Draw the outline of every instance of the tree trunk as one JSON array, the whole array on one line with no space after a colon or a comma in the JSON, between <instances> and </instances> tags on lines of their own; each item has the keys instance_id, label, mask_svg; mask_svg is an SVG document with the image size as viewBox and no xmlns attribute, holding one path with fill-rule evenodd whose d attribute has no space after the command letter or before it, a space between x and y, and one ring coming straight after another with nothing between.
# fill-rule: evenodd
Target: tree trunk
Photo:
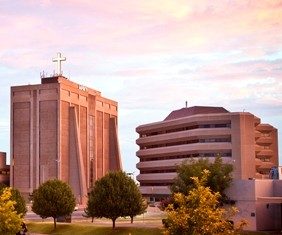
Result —
<instances>
[{"instance_id":1,"label":"tree trunk","mask_svg":"<svg viewBox=\"0 0 282 235\"><path fill-rule=\"evenodd\" d=\"M54 231L56 228L56 217L53 217L54 221Z\"/></svg>"},{"instance_id":2,"label":"tree trunk","mask_svg":"<svg viewBox=\"0 0 282 235\"><path fill-rule=\"evenodd\" d=\"M115 229L115 224L116 218L114 218L112 219L113 225L113 227L111 228Z\"/></svg>"},{"instance_id":3,"label":"tree trunk","mask_svg":"<svg viewBox=\"0 0 282 235\"><path fill-rule=\"evenodd\" d=\"M134 216L130 216L131 220L131 224L133 224L133 220Z\"/></svg>"},{"instance_id":4,"label":"tree trunk","mask_svg":"<svg viewBox=\"0 0 282 235\"><path fill-rule=\"evenodd\" d=\"M92 224L94 220L94 217L92 217Z\"/></svg>"}]
</instances>

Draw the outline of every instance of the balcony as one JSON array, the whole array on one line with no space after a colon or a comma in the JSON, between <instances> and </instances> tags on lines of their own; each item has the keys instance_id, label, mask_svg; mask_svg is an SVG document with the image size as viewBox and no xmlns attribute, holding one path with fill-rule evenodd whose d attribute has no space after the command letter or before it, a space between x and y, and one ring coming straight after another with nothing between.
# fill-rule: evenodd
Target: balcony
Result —
<instances>
[{"instance_id":1,"label":"balcony","mask_svg":"<svg viewBox=\"0 0 282 235\"><path fill-rule=\"evenodd\" d=\"M183 162L184 159L171 159L169 160L158 160L154 161L138 162L136 165L137 168L141 170L142 169L165 169L170 168L170 169L175 167L179 165Z\"/></svg>"},{"instance_id":2,"label":"balcony","mask_svg":"<svg viewBox=\"0 0 282 235\"><path fill-rule=\"evenodd\" d=\"M267 133L272 131L273 129L273 127L271 125L267 124L260 124L256 126L256 130L263 133Z\"/></svg>"},{"instance_id":3,"label":"balcony","mask_svg":"<svg viewBox=\"0 0 282 235\"><path fill-rule=\"evenodd\" d=\"M135 178L140 182L169 182L167 183L173 182L174 179L177 175L176 171L175 173L158 173L144 174L140 174Z\"/></svg>"},{"instance_id":4,"label":"balcony","mask_svg":"<svg viewBox=\"0 0 282 235\"><path fill-rule=\"evenodd\" d=\"M268 145L272 144L272 139L273 138L269 137L262 136L260 137L256 140L256 144L263 145Z\"/></svg>"},{"instance_id":5,"label":"balcony","mask_svg":"<svg viewBox=\"0 0 282 235\"><path fill-rule=\"evenodd\" d=\"M231 150L232 148L231 143L214 143L208 142L210 143L199 143L182 145L162 147L149 149L143 149L136 152L137 157L161 156L165 156L182 155L194 153L198 151L213 151L218 152L222 151Z\"/></svg>"},{"instance_id":6,"label":"balcony","mask_svg":"<svg viewBox=\"0 0 282 235\"><path fill-rule=\"evenodd\" d=\"M273 151L269 149L261 149L261 151L260 151L255 155L258 157L262 157L266 156L269 157L273 156Z\"/></svg>"},{"instance_id":7,"label":"balcony","mask_svg":"<svg viewBox=\"0 0 282 235\"><path fill-rule=\"evenodd\" d=\"M261 161L262 164L258 167L258 169L263 170L267 169L271 169L272 166L273 168L274 164L275 163L269 162L265 162Z\"/></svg>"},{"instance_id":8,"label":"balcony","mask_svg":"<svg viewBox=\"0 0 282 235\"><path fill-rule=\"evenodd\" d=\"M255 144L255 151L256 153L260 152L263 148L262 146Z\"/></svg>"},{"instance_id":9,"label":"balcony","mask_svg":"<svg viewBox=\"0 0 282 235\"><path fill-rule=\"evenodd\" d=\"M136 140L137 145L142 145L146 146L147 145L168 144L168 143L184 141L189 140L194 140L192 139L203 137L203 138L208 137L227 137L231 135L231 131L230 128L213 128L209 129L203 128L201 129L189 130L162 134L151 136L146 137L142 137Z\"/></svg>"},{"instance_id":10,"label":"balcony","mask_svg":"<svg viewBox=\"0 0 282 235\"><path fill-rule=\"evenodd\" d=\"M171 193L171 192L168 186L140 186L139 188L140 190L142 195L157 195L155 194L162 195L170 195Z\"/></svg>"}]
</instances>

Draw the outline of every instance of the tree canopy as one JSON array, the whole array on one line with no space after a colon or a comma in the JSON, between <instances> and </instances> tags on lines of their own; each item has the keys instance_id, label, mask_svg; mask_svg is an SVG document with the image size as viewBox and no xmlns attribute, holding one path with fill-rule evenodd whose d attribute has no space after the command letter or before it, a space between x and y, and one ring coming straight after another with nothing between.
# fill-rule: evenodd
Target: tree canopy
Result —
<instances>
[{"instance_id":1,"label":"tree canopy","mask_svg":"<svg viewBox=\"0 0 282 235\"><path fill-rule=\"evenodd\" d=\"M213 162L209 161L208 159L200 158L198 160L192 159L184 162L178 167L177 172L178 174L172 186L171 185L171 190L174 194L179 192L186 195L189 191L195 187L195 182L191 177L197 177L201 179L203 170L209 170L210 173L205 183L213 192L219 192L221 196L221 202L226 201L225 189L229 187L232 181L232 177L233 165L231 164L224 164L222 158L218 155Z\"/></svg>"},{"instance_id":2,"label":"tree canopy","mask_svg":"<svg viewBox=\"0 0 282 235\"><path fill-rule=\"evenodd\" d=\"M100 218L104 217L112 220L113 224L113 228L115 228L115 222L118 217L122 217L129 216L133 219L133 217L144 212L144 206L141 194L138 188L133 179L132 179L123 172L119 171L115 172L111 172L95 182L95 184L90 193L88 200L87 206L85 210L86 215L93 218L95 217Z\"/></svg>"},{"instance_id":3,"label":"tree canopy","mask_svg":"<svg viewBox=\"0 0 282 235\"><path fill-rule=\"evenodd\" d=\"M146 200L143 200L142 195L139 190L139 189L133 180L130 179L128 186L127 184L129 194L127 200L127 211L126 213L128 217L129 215L131 219L131 223L133 223L133 220L134 216L144 213L146 210L148 205Z\"/></svg>"},{"instance_id":4,"label":"tree canopy","mask_svg":"<svg viewBox=\"0 0 282 235\"><path fill-rule=\"evenodd\" d=\"M7 187L3 189L2 193L0 195L0 233L3 234L15 234L21 229L22 217L20 213L19 215L15 209L15 207L16 201L12 200L12 189Z\"/></svg>"},{"instance_id":5,"label":"tree canopy","mask_svg":"<svg viewBox=\"0 0 282 235\"><path fill-rule=\"evenodd\" d=\"M54 220L54 228L56 228L56 219L61 216L65 216L69 215L74 211L75 205L75 198L69 185L57 179L52 179L54 180L49 180L44 183L37 189L33 191L33 200L32 211L34 212L43 218L52 217Z\"/></svg>"},{"instance_id":6,"label":"tree canopy","mask_svg":"<svg viewBox=\"0 0 282 235\"><path fill-rule=\"evenodd\" d=\"M164 220L165 234L178 235L216 235L234 234L235 232L233 225L230 221L230 217L234 215L236 211L236 208L232 208L228 211L222 208L218 207L220 195L218 192L214 193L210 188L204 186L208 179L209 171L204 169L201 179L197 177L192 177L195 187L189 191L188 196L181 193L175 193L173 196L174 204L170 204L166 209L167 215L167 219ZM239 225L243 226L244 222Z\"/></svg>"},{"instance_id":7,"label":"tree canopy","mask_svg":"<svg viewBox=\"0 0 282 235\"><path fill-rule=\"evenodd\" d=\"M26 203L23 197L19 191L18 189L12 188L11 189L11 200L16 202L14 206L16 212L23 217L24 217L27 211L26 207ZM0 184L0 194L2 194L5 188L6 188L9 187L4 184Z\"/></svg>"}]
</instances>

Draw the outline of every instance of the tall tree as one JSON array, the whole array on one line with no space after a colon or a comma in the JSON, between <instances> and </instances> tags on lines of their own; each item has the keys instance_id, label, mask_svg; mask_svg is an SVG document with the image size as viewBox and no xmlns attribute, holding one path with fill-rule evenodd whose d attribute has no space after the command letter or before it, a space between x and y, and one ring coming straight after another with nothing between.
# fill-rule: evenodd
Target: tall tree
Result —
<instances>
[{"instance_id":1,"label":"tall tree","mask_svg":"<svg viewBox=\"0 0 282 235\"><path fill-rule=\"evenodd\" d=\"M0 234L15 234L21 229L22 217L20 213L19 215L15 209L15 206L16 202L12 200L11 201L12 193L12 189L10 188L4 188L3 191L0 196Z\"/></svg>"},{"instance_id":2,"label":"tall tree","mask_svg":"<svg viewBox=\"0 0 282 235\"><path fill-rule=\"evenodd\" d=\"M236 212L236 208L232 208L228 211L218 206L220 194L218 192L214 193L209 187L205 187L208 177L210 171L204 170L201 179L197 177L192 177L195 187L189 191L188 196L181 193L175 193L173 196L174 204L170 204L166 209L167 217L164 222L166 233L164 234L183 235L216 235L235 234L234 226L230 223L230 216L233 216ZM243 221L237 229L239 229L245 224Z\"/></svg>"},{"instance_id":3,"label":"tall tree","mask_svg":"<svg viewBox=\"0 0 282 235\"><path fill-rule=\"evenodd\" d=\"M225 202L227 198L225 192L224 194L225 189L229 187L232 181L232 177L233 165L231 164L224 164L222 158L218 155L213 162L209 161L207 158L191 159L182 163L178 168L177 171L178 174L172 186L171 185L171 190L174 194L179 192L187 195L188 192L195 187L195 183L192 177L196 177L201 178L203 169L209 170L210 173L206 182L207 187L208 185L213 192L219 192L221 196L220 202Z\"/></svg>"},{"instance_id":4,"label":"tall tree","mask_svg":"<svg viewBox=\"0 0 282 235\"><path fill-rule=\"evenodd\" d=\"M147 208L148 205L146 200L143 200L142 195L140 192L139 188L137 186L134 182L133 180L126 186L128 186L129 194L127 200L127 208L126 206L127 211L126 213L131 219L131 223L133 223L133 220L136 215L139 215L145 212Z\"/></svg>"},{"instance_id":5,"label":"tall tree","mask_svg":"<svg viewBox=\"0 0 282 235\"><path fill-rule=\"evenodd\" d=\"M37 189L33 191L33 200L32 211L34 212L43 218L52 217L54 221L54 228L56 228L56 219L61 216L65 216L69 215L74 211L75 205L75 198L69 185L57 179L52 179L54 180L49 180L44 183Z\"/></svg>"},{"instance_id":6,"label":"tall tree","mask_svg":"<svg viewBox=\"0 0 282 235\"><path fill-rule=\"evenodd\" d=\"M94 218L99 216L99 214L94 213L96 212L95 207L95 202L93 192L94 194L93 190L92 190L89 195L86 208L84 209L85 215L82 216L84 216L92 219L92 224L94 220Z\"/></svg>"},{"instance_id":7,"label":"tall tree","mask_svg":"<svg viewBox=\"0 0 282 235\"><path fill-rule=\"evenodd\" d=\"M90 193L88 200L87 206L85 210L86 215L93 218L95 217L100 218L104 217L112 220L113 224L113 228L115 228L115 223L117 218L120 217L130 216L133 219L134 216L143 213L144 208L141 195L138 188L133 179L132 179L123 172L119 171L115 172L111 172L106 175L97 181L96 181L94 186Z\"/></svg>"},{"instance_id":8,"label":"tall tree","mask_svg":"<svg viewBox=\"0 0 282 235\"><path fill-rule=\"evenodd\" d=\"M11 200L16 202L15 206L14 204L15 210L16 212L23 217L24 217L27 211L26 207L26 203L23 197L19 191L18 189L12 188L11 189ZM6 188L9 187L4 184L0 184L0 194L2 194L5 188Z\"/></svg>"}]
</instances>

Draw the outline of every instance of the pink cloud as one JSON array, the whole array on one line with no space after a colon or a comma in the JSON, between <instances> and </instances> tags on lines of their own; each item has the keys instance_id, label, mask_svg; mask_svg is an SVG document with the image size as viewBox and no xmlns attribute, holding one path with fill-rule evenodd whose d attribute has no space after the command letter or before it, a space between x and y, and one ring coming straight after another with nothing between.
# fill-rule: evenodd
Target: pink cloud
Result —
<instances>
[{"instance_id":1,"label":"pink cloud","mask_svg":"<svg viewBox=\"0 0 282 235\"><path fill-rule=\"evenodd\" d=\"M62 1L44 0L31 0L27 1L19 1L18 8L8 2L0 10L1 27L0 50L14 50L24 56L21 50L33 50L37 53L49 50L63 50L71 54L75 53L75 48L80 48L79 53L85 54L85 52L90 51L112 55L127 55L157 53L190 53L226 51L232 49L241 50L241 53L248 56L259 57L264 55L268 52L282 48L281 32L282 12L281 1L229 1L225 0L207 1L202 0L190 1L178 0L174 1L166 0L142 1L121 0L117 1L111 0L100 1L86 0L66 0Z\"/></svg>"}]
</instances>

